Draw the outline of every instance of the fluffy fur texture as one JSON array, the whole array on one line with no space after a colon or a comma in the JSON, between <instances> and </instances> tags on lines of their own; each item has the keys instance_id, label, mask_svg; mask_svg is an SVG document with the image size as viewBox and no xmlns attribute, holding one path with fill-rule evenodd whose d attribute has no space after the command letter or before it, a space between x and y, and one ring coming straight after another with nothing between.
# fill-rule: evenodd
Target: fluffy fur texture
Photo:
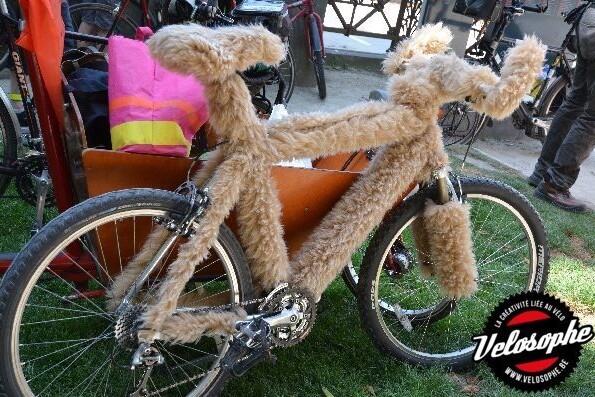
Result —
<instances>
[{"instance_id":1,"label":"fluffy fur texture","mask_svg":"<svg viewBox=\"0 0 595 397\"><path fill-rule=\"evenodd\" d=\"M121 273L115 278L107 295L109 298L106 305L109 310L115 310L130 287L141 273L147 264L165 241L169 234L165 228L158 226L144 243L138 254L126 265Z\"/></svg>"},{"instance_id":2,"label":"fluffy fur texture","mask_svg":"<svg viewBox=\"0 0 595 397\"><path fill-rule=\"evenodd\" d=\"M236 310L228 312L212 312L204 314L196 314L182 313L171 316L163 326L160 337L172 343L190 343L198 341L201 337L206 336L228 335L233 333L235 322L239 319L246 318L247 314L243 309L237 308Z\"/></svg>"},{"instance_id":3,"label":"fluffy fur texture","mask_svg":"<svg viewBox=\"0 0 595 397\"><path fill-rule=\"evenodd\" d=\"M169 25L163 28L150 39L150 47L163 66L173 71L184 74L193 74L203 82L224 81L238 71L243 71L260 62L271 65L277 65L285 56L285 48L280 38L270 33L262 26L254 26L247 28L238 26L221 29L215 29L195 24L186 25Z\"/></svg>"},{"instance_id":4,"label":"fluffy fur texture","mask_svg":"<svg viewBox=\"0 0 595 397\"><path fill-rule=\"evenodd\" d=\"M393 53L392 51L383 63L383 69L384 73L390 76L402 72L408 60L416 56L430 57L436 54L442 54L448 50L453 37L449 29L439 23L435 25L425 25L419 30L414 38L402 41L397 47Z\"/></svg>"},{"instance_id":5,"label":"fluffy fur texture","mask_svg":"<svg viewBox=\"0 0 595 397\"><path fill-rule=\"evenodd\" d=\"M208 193L213 200L200 220L198 234L181 248L159 289L156 301L143 316L145 330L139 333L139 340L148 341L159 338L178 342L196 340L204 333L229 332L232 322L245 317L245 313L214 313L200 316L172 315L179 304L182 287L207 254L222 222L233 207L237 205L241 239L249 259L254 285L265 292L285 280L309 289L318 297L397 198L411 182L429 179L433 169L448 164L436 118L436 110L441 104L470 97L477 109L495 117L502 117L511 112L531 85L543 58L543 51L535 39L529 38L510 51L501 79L485 68L472 66L453 55L443 54L450 42L450 33L440 25L427 26L402 43L384 64L388 74L401 73L389 79L390 102L359 104L333 114L320 113L290 116L283 120L266 123L255 116L247 88L236 72L260 61L273 64L282 59L284 47L278 38L260 27L210 29L193 25L161 28L148 42L151 52L165 67L182 73L193 74L203 82L211 113L210 124L226 143L196 180L201 183L210 178ZM289 264L279 219L281 208L270 174L270 166L279 160L303 157L314 157L384 145L367 171L349 190L317 228ZM461 206L447 204L431 211L423 217L429 253L436 264L434 270L448 296L461 296L472 292L475 287L472 272L472 257L467 215L461 212ZM134 270L127 271L114 282L113 297L120 296L149 255L143 252L133 260Z\"/></svg>"},{"instance_id":6,"label":"fluffy fur texture","mask_svg":"<svg viewBox=\"0 0 595 397\"><path fill-rule=\"evenodd\" d=\"M437 278L439 286L446 295L452 298L459 298L470 295L477 290L477 280L478 276L472 249L469 225L469 205L456 202L451 202L441 205L437 205L429 201L425 207L423 219L430 256L432 260L432 271Z\"/></svg>"},{"instance_id":7,"label":"fluffy fur texture","mask_svg":"<svg viewBox=\"0 0 595 397\"><path fill-rule=\"evenodd\" d=\"M433 126L409 143L397 143L386 146L377 155L376 159L367 170L366 175L355 182L316 229L298 252L292 264L293 282L299 286L309 289L317 299L349 260L353 252L359 247L369 234L371 230L381 222L384 215L411 182L412 178L417 181L429 179L431 172L439 165L447 162L447 158L442 149L442 143L440 135L430 131L437 127Z\"/></svg>"}]
</instances>

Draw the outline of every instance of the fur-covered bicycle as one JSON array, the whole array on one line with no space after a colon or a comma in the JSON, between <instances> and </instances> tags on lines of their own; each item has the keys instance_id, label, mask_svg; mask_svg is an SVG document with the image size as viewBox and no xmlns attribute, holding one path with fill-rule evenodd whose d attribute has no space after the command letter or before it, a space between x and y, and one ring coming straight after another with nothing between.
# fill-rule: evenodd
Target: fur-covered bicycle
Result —
<instances>
[{"instance_id":1,"label":"fur-covered bicycle","mask_svg":"<svg viewBox=\"0 0 595 397\"><path fill-rule=\"evenodd\" d=\"M543 290L549 268L546 235L538 215L522 195L501 183L480 178L459 178L450 174L434 109L449 101L466 100L479 111L500 119L513 111L541 68L544 53L536 39L529 37L510 51L500 77L484 67L471 66L447 51L451 33L439 25L425 27L403 43L385 61L390 99L387 103L362 103L332 114L315 113L266 122L254 116L248 91L238 72L258 62L276 64L285 56L281 40L261 27L211 29L188 25L164 27L148 42L153 54L166 68L195 75L204 83L211 111L211 123L223 143L194 177L175 192L135 189L110 193L85 201L55 218L25 246L2 281L0 296L0 395L207 396L218 394L229 375L241 375L262 360L274 361L274 346L292 346L304 340L314 326L319 297L359 247L367 244L357 283L359 309L363 326L380 350L411 363L459 367L471 363L472 336L480 330L491 307L501 299L520 290ZM372 164L352 185L291 258L283 238L282 209L271 175L272 164L296 157L312 158L380 146ZM240 243L224 222L234 207ZM82 280L76 282L65 265L54 271L55 263L70 264Z\"/></svg>"}]
</instances>

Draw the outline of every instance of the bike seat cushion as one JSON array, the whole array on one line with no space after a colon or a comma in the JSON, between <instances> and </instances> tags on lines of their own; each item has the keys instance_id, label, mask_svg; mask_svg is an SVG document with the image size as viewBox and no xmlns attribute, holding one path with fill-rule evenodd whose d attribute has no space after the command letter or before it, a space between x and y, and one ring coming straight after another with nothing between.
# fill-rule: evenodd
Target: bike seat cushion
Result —
<instances>
[{"instance_id":1,"label":"bike seat cushion","mask_svg":"<svg viewBox=\"0 0 595 397\"><path fill-rule=\"evenodd\" d=\"M277 65L285 56L285 47L280 38L263 27L259 25L222 27L214 29L194 24L172 25L162 28L147 41L151 54L163 67L182 74L193 74L204 83L223 81L235 74L259 63L270 65Z\"/></svg>"},{"instance_id":2,"label":"bike seat cushion","mask_svg":"<svg viewBox=\"0 0 595 397\"><path fill-rule=\"evenodd\" d=\"M287 8L283 0L243 0L233 11L233 16L282 16L287 12Z\"/></svg>"}]
</instances>

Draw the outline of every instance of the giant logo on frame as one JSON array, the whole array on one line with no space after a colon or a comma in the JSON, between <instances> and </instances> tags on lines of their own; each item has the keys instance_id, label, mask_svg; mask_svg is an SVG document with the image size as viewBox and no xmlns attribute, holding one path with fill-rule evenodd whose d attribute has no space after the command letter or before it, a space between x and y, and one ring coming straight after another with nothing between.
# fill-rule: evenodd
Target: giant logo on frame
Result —
<instances>
[{"instance_id":1,"label":"giant logo on frame","mask_svg":"<svg viewBox=\"0 0 595 397\"><path fill-rule=\"evenodd\" d=\"M531 291L511 296L497 306L487 320L483 333L472 338L477 343L473 358L475 362L483 361L489 366L496 377L510 387L523 391L541 391L549 389L561 383L572 373L579 360L582 346L594 337L593 327L589 325L581 326L578 319L564 302L547 294Z\"/></svg>"}]
</instances>

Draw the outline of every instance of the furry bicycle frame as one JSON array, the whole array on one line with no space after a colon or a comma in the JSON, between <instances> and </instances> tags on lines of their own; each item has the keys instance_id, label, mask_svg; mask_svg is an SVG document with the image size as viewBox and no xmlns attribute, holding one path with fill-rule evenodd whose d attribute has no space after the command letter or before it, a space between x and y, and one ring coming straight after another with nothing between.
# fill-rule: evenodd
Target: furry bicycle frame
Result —
<instances>
[{"instance_id":1,"label":"furry bicycle frame","mask_svg":"<svg viewBox=\"0 0 595 397\"><path fill-rule=\"evenodd\" d=\"M257 293L269 291L283 281L307 289L318 299L361 244L411 182L429 181L433 171L448 165L448 157L443 148L441 130L437 123L437 110L441 104L466 99L474 109L496 118L504 118L515 109L541 69L544 51L535 37L526 38L509 52L499 78L487 67L471 65L447 51L452 37L449 30L439 24L425 26L399 45L384 62L384 72L390 76L388 84L389 102L360 103L334 113L295 114L281 120L267 122L256 117L251 104L249 91L237 72L257 63L278 64L284 57L285 49L279 38L260 26L211 29L195 25L168 26L156 33L148 42L152 54L164 67L180 73L193 74L204 84L210 110L210 122L221 139L226 142L192 179L197 186L208 186L209 205L200 219L196 235L180 248L157 292L157 298L143 315L139 340L149 342L158 339L181 343L195 341L206 335L232 333L235 322L247 316L243 309L219 313L195 314L175 314L184 284L189 280L196 266L204 260L218 235L219 227L235 206L237 213L238 233L244 247ZM305 157L314 158L371 147L381 147L374 160L363 175L349 189L291 259L287 253L280 216L282 210L270 172L272 165L282 160ZM455 299L475 292L477 273L472 252L467 205L456 202L439 205L429 202L422 217L414 223L415 242L421 252L422 274L435 275L444 294ZM170 232L162 228L151 233L141 250L115 279L109 292L109 307L115 309Z\"/></svg>"}]
</instances>

